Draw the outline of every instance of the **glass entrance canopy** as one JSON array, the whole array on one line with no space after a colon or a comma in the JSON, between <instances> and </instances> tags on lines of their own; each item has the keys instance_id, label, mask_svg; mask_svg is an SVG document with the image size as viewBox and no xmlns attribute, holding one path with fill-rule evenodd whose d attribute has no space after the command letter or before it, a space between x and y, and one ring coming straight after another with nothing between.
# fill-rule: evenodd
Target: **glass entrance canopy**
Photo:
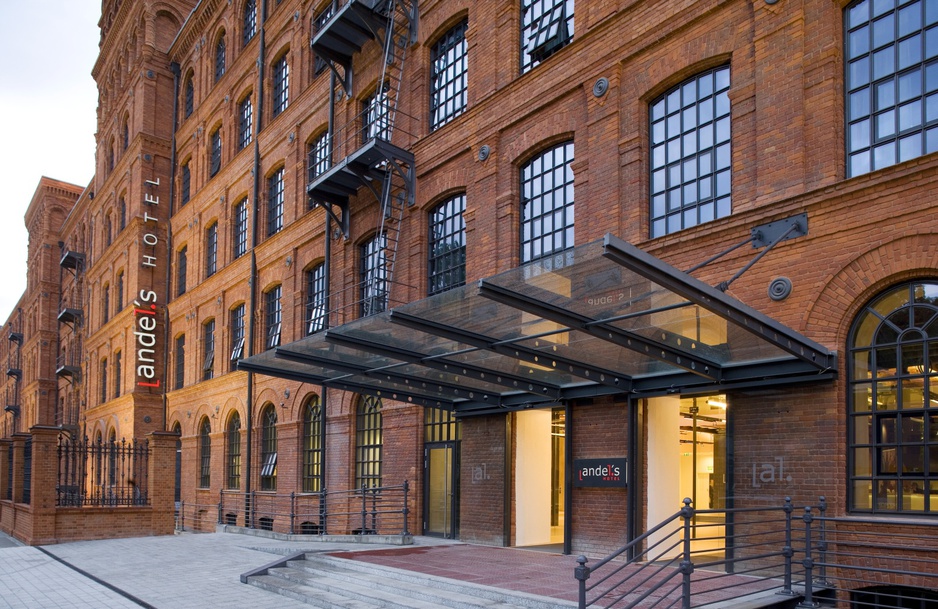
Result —
<instances>
[{"instance_id":1,"label":"glass entrance canopy","mask_svg":"<svg viewBox=\"0 0 938 609\"><path fill-rule=\"evenodd\" d=\"M599 240L453 290L354 321L242 360L239 369L428 406L441 407L466 415L557 405L565 400L617 394L656 395L667 393L693 394L832 379L836 372L836 354L794 331L616 237L609 235Z\"/></svg>"}]
</instances>

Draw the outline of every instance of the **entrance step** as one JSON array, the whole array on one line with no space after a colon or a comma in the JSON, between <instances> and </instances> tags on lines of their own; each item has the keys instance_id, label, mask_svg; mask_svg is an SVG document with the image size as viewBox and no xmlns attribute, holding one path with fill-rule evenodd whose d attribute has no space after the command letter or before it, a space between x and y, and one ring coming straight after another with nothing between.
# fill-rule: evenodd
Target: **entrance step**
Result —
<instances>
[{"instance_id":1,"label":"entrance step","mask_svg":"<svg viewBox=\"0 0 938 609\"><path fill-rule=\"evenodd\" d=\"M244 582L323 609L439 609L444 607L454 609L515 609L522 607L533 609L568 609L576 607L576 603L444 578L352 560L342 559L319 553L306 553L289 557L241 576Z\"/></svg>"}]
</instances>

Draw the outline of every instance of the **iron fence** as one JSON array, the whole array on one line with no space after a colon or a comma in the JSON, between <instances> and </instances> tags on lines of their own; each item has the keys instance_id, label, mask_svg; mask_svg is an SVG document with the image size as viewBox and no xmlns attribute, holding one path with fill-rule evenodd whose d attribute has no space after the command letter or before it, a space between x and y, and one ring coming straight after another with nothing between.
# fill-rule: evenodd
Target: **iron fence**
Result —
<instances>
[{"instance_id":1,"label":"iron fence","mask_svg":"<svg viewBox=\"0 0 938 609\"><path fill-rule=\"evenodd\" d=\"M938 523L915 522L916 533L910 533L908 524L844 517L826 517L826 503L823 496L818 505L795 508L788 499L778 507L713 510L695 510L686 498L685 507L622 548L592 565L584 555L578 557L574 575L578 582L578 607L627 608L678 607L685 609L756 594L792 597L802 607L816 607L822 602L828 606L932 609L938 606Z\"/></svg>"},{"instance_id":2,"label":"iron fence","mask_svg":"<svg viewBox=\"0 0 938 609\"><path fill-rule=\"evenodd\" d=\"M56 489L56 505L64 507L103 506L134 506L149 505L148 488L148 470L149 446L147 441L89 441L87 437L78 440L62 437L58 445L58 481Z\"/></svg>"},{"instance_id":3,"label":"iron fence","mask_svg":"<svg viewBox=\"0 0 938 609\"><path fill-rule=\"evenodd\" d=\"M402 485L356 489L345 491L324 491L317 493L298 493L282 494L254 491L247 493L221 490L217 511L219 524L290 534L321 535L409 535L408 522L409 483L405 481Z\"/></svg>"}]
</instances>

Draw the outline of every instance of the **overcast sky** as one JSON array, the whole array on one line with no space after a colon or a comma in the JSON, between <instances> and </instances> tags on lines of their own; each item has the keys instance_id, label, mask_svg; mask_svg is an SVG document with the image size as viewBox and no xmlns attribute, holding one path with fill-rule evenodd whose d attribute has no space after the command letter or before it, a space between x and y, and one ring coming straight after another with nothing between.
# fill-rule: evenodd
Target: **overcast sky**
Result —
<instances>
[{"instance_id":1,"label":"overcast sky","mask_svg":"<svg viewBox=\"0 0 938 609\"><path fill-rule=\"evenodd\" d=\"M5 323L26 287L27 235L24 222L24 215L42 175L85 187L91 180L94 168L97 92L91 73L98 51L101 0L0 0L0 101L0 112L4 126L0 148L0 181L6 193L0 207L0 322Z\"/></svg>"}]
</instances>

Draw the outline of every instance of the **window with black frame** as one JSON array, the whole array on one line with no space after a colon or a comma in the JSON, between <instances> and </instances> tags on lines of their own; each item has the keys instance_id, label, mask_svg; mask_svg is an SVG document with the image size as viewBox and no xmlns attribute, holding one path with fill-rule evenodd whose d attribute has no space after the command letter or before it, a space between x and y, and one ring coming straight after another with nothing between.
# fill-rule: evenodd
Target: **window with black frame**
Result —
<instances>
[{"instance_id":1,"label":"window with black frame","mask_svg":"<svg viewBox=\"0 0 938 609\"><path fill-rule=\"evenodd\" d=\"M924 280L905 283L891 288L868 303L855 319L849 337L848 445L849 509L854 512L938 515L938 365L938 280Z\"/></svg>"},{"instance_id":2,"label":"window with black frame","mask_svg":"<svg viewBox=\"0 0 938 609\"><path fill-rule=\"evenodd\" d=\"M303 492L310 493L315 493L323 490L322 479L322 427L323 423L322 416L322 410L318 396L312 394L307 400L304 408L303 429L303 460L302 483Z\"/></svg>"},{"instance_id":3,"label":"window with black frame","mask_svg":"<svg viewBox=\"0 0 938 609\"><path fill-rule=\"evenodd\" d=\"M215 319L209 319L203 326L203 343L204 357L202 367L202 380L209 380L213 378L214 366L215 342Z\"/></svg>"},{"instance_id":4,"label":"window with black frame","mask_svg":"<svg viewBox=\"0 0 938 609\"><path fill-rule=\"evenodd\" d=\"M521 0L521 74L525 73L571 42L574 34L574 0Z\"/></svg>"},{"instance_id":5,"label":"window with black frame","mask_svg":"<svg viewBox=\"0 0 938 609\"><path fill-rule=\"evenodd\" d=\"M896 1L858 0L848 5L844 11L845 49L847 176L857 176L938 150L938 3L922 0L900 0Z\"/></svg>"},{"instance_id":6,"label":"window with black frame","mask_svg":"<svg viewBox=\"0 0 938 609\"><path fill-rule=\"evenodd\" d=\"M245 46L253 39L257 32L257 4L256 0L246 0L242 16L242 45Z\"/></svg>"},{"instance_id":7,"label":"window with black frame","mask_svg":"<svg viewBox=\"0 0 938 609\"><path fill-rule=\"evenodd\" d=\"M651 237L658 237L731 215L732 154L731 147L731 121L729 95L730 81L730 66L722 66L696 75L675 86L653 101L649 110L651 150L650 169L650 194L651 198L650 221Z\"/></svg>"},{"instance_id":8,"label":"window with black frame","mask_svg":"<svg viewBox=\"0 0 938 609\"><path fill-rule=\"evenodd\" d=\"M382 482L381 474L383 443L383 426L381 409L382 405L380 398L369 396L359 396L356 413L355 487L359 489L366 488L379 488Z\"/></svg>"},{"instance_id":9,"label":"window with black frame","mask_svg":"<svg viewBox=\"0 0 938 609\"><path fill-rule=\"evenodd\" d=\"M247 251L248 223L248 200L245 196L235 204L232 215L233 219L232 229L233 231L233 258L236 259L244 255Z\"/></svg>"},{"instance_id":10,"label":"window with black frame","mask_svg":"<svg viewBox=\"0 0 938 609\"><path fill-rule=\"evenodd\" d=\"M222 157L222 146L221 127L219 126L210 134L210 177L214 177L220 170Z\"/></svg>"},{"instance_id":11,"label":"window with black frame","mask_svg":"<svg viewBox=\"0 0 938 609\"><path fill-rule=\"evenodd\" d=\"M329 2L315 18L313 23L314 27L313 36L320 31L335 13L335 2ZM327 67L326 60L318 55L315 55L314 64L314 77L322 73Z\"/></svg>"},{"instance_id":12,"label":"window with black frame","mask_svg":"<svg viewBox=\"0 0 938 609\"><path fill-rule=\"evenodd\" d=\"M205 268L206 272L206 277L210 277L216 273L218 267L217 263L218 259L218 226L217 222L213 222L206 230L206 264Z\"/></svg>"},{"instance_id":13,"label":"window with black frame","mask_svg":"<svg viewBox=\"0 0 938 609\"><path fill-rule=\"evenodd\" d=\"M373 238L364 243L360 248L360 264L361 302L360 315L364 317L377 314L388 309L387 261L386 256L387 240L385 234L376 234Z\"/></svg>"},{"instance_id":14,"label":"window with black frame","mask_svg":"<svg viewBox=\"0 0 938 609\"><path fill-rule=\"evenodd\" d=\"M226 41L224 31L220 35L216 44L215 51L214 79L216 83L220 80L225 73L226 69Z\"/></svg>"},{"instance_id":15,"label":"window with black frame","mask_svg":"<svg viewBox=\"0 0 938 609\"><path fill-rule=\"evenodd\" d=\"M199 440L199 451L200 465L199 488L209 488L211 484L211 439L210 435L211 431L210 422L208 417L203 417L200 425Z\"/></svg>"},{"instance_id":16,"label":"window with black frame","mask_svg":"<svg viewBox=\"0 0 938 609\"><path fill-rule=\"evenodd\" d=\"M305 272L306 292L306 314L305 335L312 335L325 329L326 321L326 284L325 267L324 263L320 263Z\"/></svg>"},{"instance_id":17,"label":"window with black frame","mask_svg":"<svg viewBox=\"0 0 938 609\"><path fill-rule=\"evenodd\" d=\"M310 142L308 146L307 155L308 181L312 182L316 178L324 173L331 168L332 164L331 138L328 132L325 131Z\"/></svg>"},{"instance_id":18,"label":"window with black frame","mask_svg":"<svg viewBox=\"0 0 938 609\"><path fill-rule=\"evenodd\" d=\"M189 202L190 198L191 182L190 162L188 160L181 166L180 175L180 206L184 205Z\"/></svg>"},{"instance_id":19,"label":"window with black frame","mask_svg":"<svg viewBox=\"0 0 938 609\"><path fill-rule=\"evenodd\" d=\"M103 358L100 363L100 384L99 391L100 403L108 402L108 362L107 358Z\"/></svg>"},{"instance_id":20,"label":"window with black frame","mask_svg":"<svg viewBox=\"0 0 938 609\"><path fill-rule=\"evenodd\" d=\"M174 389L180 389L184 387L185 371L185 335L182 334L175 338L174 359L175 368L174 371Z\"/></svg>"},{"instance_id":21,"label":"window with black frame","mask_svg":"<svg viewBox=\"0 0 938 609\"><path fill-rule=\"evenodd\" d=\"M193 73L190 71L186 78L184 86L183 105L185 119L186 118L190 117L194 110L194 85L193 81L194 77Z\"/></svg>"},{"instance_id":22,"label":"window with black frame","mask_svg":"<svg viewBox=\"0 0 938 609\"><path fill-rule=\"evenodd\" d=\"M460 194L443 201L430 212L429 227L428 295L436 294L465 284L466 270L466 253L464 212L466 203L466 194Z\"/></svg>"},{"instance_id":23,"label":"window with black frame","mask_svg":"<svg viewBox=\"0 0 938 609\"><path fill-rule=\"evenodd\" d=\"M273 348L280 345L281 337L282 315L282 306L281 302L282 286L278 285L264 293L265 309L265 349Z\"/></svg>"},{"instance_id":24,"label":"window with black frame","mask_svg":"<svg viewBox=\"0 0 938 609\"><path fill-rule=\"evenodd\" d=\"M388 95L388 83L384 84L363 102L362 121L362 140L365 144L376 137L387 141L391 140L390 107L390 101Z\"/></svg>"},{"instance_id":25,"label":"window with black frame","mask_svg":"<svg viewBox=\"0 0 938 609\"><path fill-rule=\"evenodd\" d=\"M281 167L268 177L267 186L267 229L266 233L268 237L280 231L283 227L284 201L284 169Z\"/></svg>"},{"instance_id":26,"label":"window with black frame","mask_svg":"<svg viewBox=\"0 0 938 609\"><path fill-rule=\"evenodd\" d=\"M273 404L267 404L261 415L261 422L262 428L261 432L260 477L260 491L275 491L277 487L277 459L278 455L277 436L277 414Z\"/></svg>"},{"instance_id":27,"label":"window with black frame","mask_svg":"<svg viewBox=\"0 0 938 609\"><path fill-rule=\"evenodd\" d=\"M236 411L231 414L228 422L226 434L227 452L227 476L226 488L232 490L236 490L240 488L241 467L241 421L239 413Z\"/></svg>"},{"instance_id":28,"label":"window with black frame","mask_svg":"<svg viewBox=\"0 0 938 609\"><path fill-rule=\"evenodd\" d=\"M239 151L251 144L253 132L253 108L250 94L248 95L239 103L239 135L238 139Z\"/></svg>"},{"instance_id":29,"label":"window with black frame","mask_svg":"<svg viewBox=\"0 0 938 609\"><path fill-rule=\"evenodd\" d=\"M289 67L286 53L274 62L272 67L273 77L272 100L272 116L277 117L288 107L289 101Z\"/></svg>"},{"instance_id":30,"label":"window with black frame","mask_svg":"<svg viewBox=\"0 0 938 609\"><path fill-rule=\"evenodd\" d=\"M187 290L187 246L183 245L177 252L176 259L176 297L183 295Z\"/></svg>"},{"instance_id":31,"label":"window with black frame","mask_svg":"<svg viewBox=\"0 0 938 609\"><path fill-rule=\"evenodd\" d=\"M242 303L231 309L229 316L229 322L231 341L231 353L229 359L231 372L237 370L237 362L244 357L245 327L245 305Z\"/></svg>"},{"instance_id":32,"label":"window with black frame","mask_svg":"<svg viewBox=\"0 0 938 609\"><path fill-rule=\"evenodd\" d=\"M431 130L435 130L455 118L465 110L467 102L467 48L465 35L469 20L464 20L444 34L433 46L431 52L431 105L430 112Z\"/></svg>"},{"instance_id":33,"label":"window with black frame","mask_svg":"<svg viewBox=\"0 0 938 609\"><path fill-rule=\"evenodd\" d=\"M115 398L120 397L122 390L122 352L119 350L113 354L114 368L114 388L113 397Z\"/></svg>"},{"instance_id":34,"label":"window with black frame","mask_svg":"<svg viewBox=\"0 0 938 609\"><path fill-rule=\"evenodd\" d=\"M574 142L568 141L543 152L526 163L521 169L521 261L526 262L545 258L574 246L574 179L572 165L574 158Z\"/></svg>"}]
</instances>

